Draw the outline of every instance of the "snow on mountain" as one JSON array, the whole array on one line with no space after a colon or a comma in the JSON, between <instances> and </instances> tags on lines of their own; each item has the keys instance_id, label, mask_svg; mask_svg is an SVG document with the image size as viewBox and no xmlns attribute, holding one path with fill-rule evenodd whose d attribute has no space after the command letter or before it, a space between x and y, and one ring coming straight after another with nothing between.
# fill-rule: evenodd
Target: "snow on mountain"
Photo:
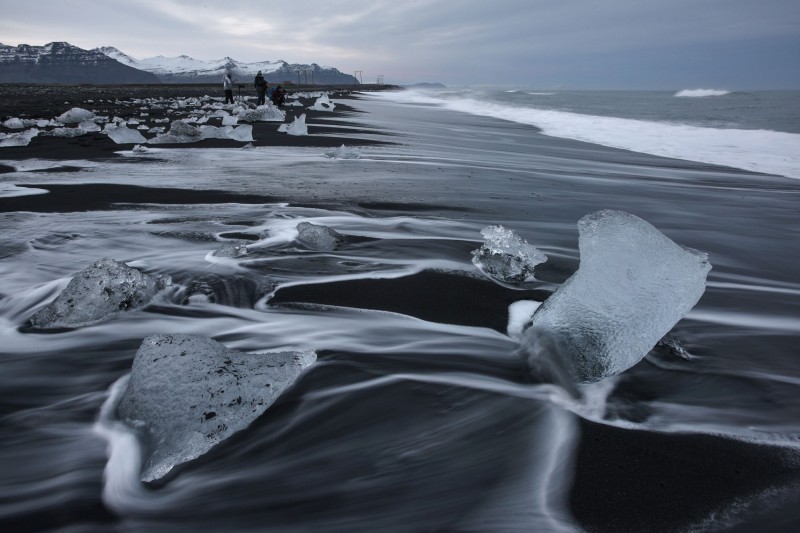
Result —
<instances>
[{"instance_id":1,"label":"snow on mountain","mask_svg":"<svg viewBox=\"0 0 800 533\"><path fill-rule=\"evenodd\" d=\"M269 82L277 83L297 79L297 70L302 73L304 79L322 84L328 83L355 84L355 77L342 73L334 68L325 68L318 65L290 64L282 60L245 63L237 61L230 57L214 60L198 60L185 55L174 57L157 56L138 60L113 47L107 46L94 49L126 65L154 74L164 83L215 83L219 81L226 70L231 71L234 78L244 82L250 83L258 71L262 71Z\"/></svg>"},{"instance_id":2,"label":"snow on mountain","mask_svg":"<svg viewBox=\"0 0 800 533\"><path fill-rule=\"evenodd\" d=\"M24 44L16 46L0 45L0 82L5 83L159 83L158 78L153 74L120 62L95 50L85 50L66 42L52 42L42 46L35 46Z\"/></svg>"}]
</instances>

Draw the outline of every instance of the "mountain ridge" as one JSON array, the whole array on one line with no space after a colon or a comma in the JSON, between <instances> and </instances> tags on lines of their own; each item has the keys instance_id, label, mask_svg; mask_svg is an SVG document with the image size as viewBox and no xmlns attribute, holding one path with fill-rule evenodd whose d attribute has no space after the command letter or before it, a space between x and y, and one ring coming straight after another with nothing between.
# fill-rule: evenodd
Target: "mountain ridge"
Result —
<instances>
[{"instance_id":1,"label":"mountain ridge","mask_svg":"<svg viewBox=\"0 0 800 533\"><path fill-rule=\"evenodd\" d=\"M95 84L138 83L151 84L162 83L201 84L220 83L223 74L226 70L231 72L236 82L242 84L252 83L258 71L262 71L268 82L275 84L289 82L321 84L358 84L357 79L332 67L322 67L316 63L306 64L291 64L283 60L245 63L226 56L222 59L207 61L194 59L187 55L173 57L157 56L140 60L133 57L112 46L104 46L86 50L65 42L55 41L42 46L20 44L16 46L0 44L0 83L84 83Z\"/></svg>"}]
</instances>

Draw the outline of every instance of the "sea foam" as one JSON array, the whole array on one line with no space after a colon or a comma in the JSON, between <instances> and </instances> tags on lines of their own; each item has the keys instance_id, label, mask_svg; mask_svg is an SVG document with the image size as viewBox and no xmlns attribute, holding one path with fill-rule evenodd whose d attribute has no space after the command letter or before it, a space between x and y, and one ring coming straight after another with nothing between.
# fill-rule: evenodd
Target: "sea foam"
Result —
<instances>
[{"instance_id":1,"label":"sea foam","mask_svg":"<svg viewBox=\"0 0 800 533\"><path fill-rule=\"evenodd\" d=\"M727 90L707 89L685 89L680 91L676 92L674 96L679 97L696 97L719 96L723 96L731 93Z\"/></svg>"},{"instance_id":2,"label":"sea foam","mask_svg":"<svg viewBox=\"0 0 800 533\"><path fill-rule=\"evenodd\" d=\"M404 103L440 104L447 109L482 116L487 116L538 127L546 135L570 139L660 156L732 167L759 173L770 174L800 179L800 134L764 130L702 127L685 124L621 118L542 109L534 107L515 107L473 98L446 99L425 93L406 91L402 93L385 93L381 97Z\"/></svg>"}]
</instances>

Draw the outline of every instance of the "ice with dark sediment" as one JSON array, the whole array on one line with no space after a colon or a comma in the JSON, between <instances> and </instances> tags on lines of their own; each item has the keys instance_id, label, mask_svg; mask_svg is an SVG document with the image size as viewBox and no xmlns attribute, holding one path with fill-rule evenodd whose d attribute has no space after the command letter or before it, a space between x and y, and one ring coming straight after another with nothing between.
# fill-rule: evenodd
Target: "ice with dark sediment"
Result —
<instances>
[{"instance_id":1,"label":"ice with dark sediment","mask_svg":"<svg viewBox=\"0 0 800 533\"><path fill-rule=\"evenodd\" d=\"M239 258L247 255L247 241L236 241L225 244L211 254L216 257L227 258Z\"/></svg>"},{"instance_id":2,"label":"ice with dark sediment","mask_svg":"<svg viewBox=\"0 0 800 533\"><path fill-rule=\"evenodd\" d=\"M103 258L87 268L77 273L70 281L67 286L54 300L32 315L30 322L34 328L45 329L82 326L98 322L120 312L141 308L148 304L154 296L171 284L170 276L152 276L115 259Z\"/></svg>"},{"instance_id":3,"label":"ice with dark sediment","mask_svg":"<svg viewBox=\"0 0 800 533\"><path fill-rule=\"evenodd\" d=\"M494 226L488 226L481 231L484 238L484 242L481 247L473 252L473 263L481 270L487 274L499 280L507 282L521 282L533 279L536 265L546 262L548 257L534 246L529 244L512 230L499 225Z\"/></svg>"},{"instance_id":4,"label":"ice with dark sediment","mask_svg":"<svg viewBox=\"0 0 800 533\"><path fill-rule=\"evenodd\" d=\"M183 120L177 120L171 123L169 131L166 133L157 135L157 136L146 141L149 144L170 144L191 143L200 141L203 137L203 133L199 128L194 126Z\"/></svg>"},{"instance_id":5,"label":"ice with dark sediment","mask_svg":"<svg viewBox=\"0 0 800 533\"><path fill-rule=\"evenodd\" d=\"M536 310L522 340L521 355L526 358L533 373L547 373L585 383L596 382L624 371L640 361L698 301L705 291L707 274L711 267L706 254L678 245L646 221L626 212L605 210L586 215L578 222L580 261L579 269Z\"/></svg>"},{"instance_id":6,"label":"ice with dark sediment","mask_svg":"<svg viewBox=\"0 0 800 533\"><path fill-rule=\"evenodd\" d=\"M327 251L335 249L343 239L342 235L327 226L317 225L307 222L302 222L297 225L298 236L297 240L311 249Z\"/></svg>"},{"instance_id":7,"label":"ice with dark sediment","mask_svg":"<svg viewBox=\"0 0 800 533\"><path fill-rule=\"evenodd\" d=\"M297 352L247 353L231 349L210 338L198 335L161 335L146 337L135 355L127 389L118 406L119 416L130 425L143 430L149 454L145 460L141 475L143 482L161 479L177 465L199 457L233 434L246 428L277 400L279 396L295 382L304 370L316 361L315 351Z\"/></svg>"}]
</instances>

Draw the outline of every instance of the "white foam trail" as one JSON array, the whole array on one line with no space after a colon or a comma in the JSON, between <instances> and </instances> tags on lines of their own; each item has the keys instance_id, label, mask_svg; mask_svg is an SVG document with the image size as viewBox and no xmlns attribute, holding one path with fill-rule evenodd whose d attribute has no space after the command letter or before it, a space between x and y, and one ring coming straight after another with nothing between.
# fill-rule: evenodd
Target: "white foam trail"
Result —
<instances>
[{"instance_id":1,"label":"white foam trail","mask_svg":"<svg viewBox=\"0 0 800 533\"><path fill-rule=\"evenodd\" d=\"M761 315L733 312L726 312L714 310L699 310L695 309L688 313L685 319L694 320L723 325L748 328L757 328L774 331L783 331L791 333L800 333L800 318L794 317L771 315Z\"/></svg>"},{"instance_id":2,"label":"white foam trail","mask_svg":"<svg viewBox=\"0 0 800 533\"><path fill-rule=\"evenodd\" d=\"M539 127L544 134L660 156L732 167L754 172L800 179L800 134L763 130L729 129L703 127L681 124L589 115L525 107L515 107L471 98L445 99L433 95L410 92L406 93L385 93L379 97L405 103L440 104L447 109L480 116L488 116Z\"/></svg>"},{"instance_id":3,"label":"white foam trail","mask_svg":"<svg viewBox=\"0 0 800 533\"><path fill-rule=\"evenodd\" d=\"M141 462L141 449L136 436L131 429L121 422L115 420L113 415L119 401L127 388L130 375L125 375L112 384L109 390L108 397L101 407L99 416L93 427L93 432L107 441L108 460L104 472L104 484L102 494L103 501L110 508L116 511L121 511L129 507L129 502L141 498L145 492L140 482Z\"/></svg>"},{"instance_id":4,"label":"white foam trail","mask_svg":"<svg viewBox=\"0 0 800 533\"><path fill-rule=\"evenodd\" d=\"M721 96L725 95L730 94L730 91L725 90L707 89L685 89L675 93L674 97L698 97L717 96Z\"/></svg>"}]
</instances>

